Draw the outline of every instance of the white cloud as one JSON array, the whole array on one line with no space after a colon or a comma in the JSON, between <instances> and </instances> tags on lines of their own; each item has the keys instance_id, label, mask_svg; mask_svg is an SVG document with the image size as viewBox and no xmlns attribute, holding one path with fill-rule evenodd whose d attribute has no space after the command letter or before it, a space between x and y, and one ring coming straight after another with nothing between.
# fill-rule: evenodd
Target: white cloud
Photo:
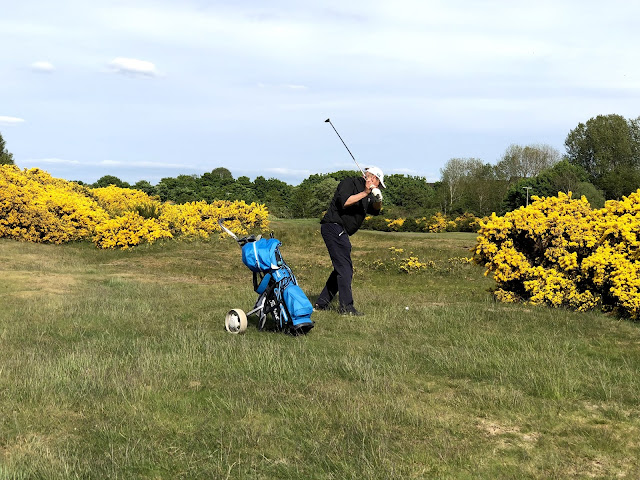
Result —
<instances>
[{"instance_id":1,"label":"white cloud","mask_svg":"<svg viewBox=\"0 0 640 480\"><path fill-rule=\"evenodd\" d=\"M138 76L145 76L154 77L159 76L159 72L157 70L155 65L151 62L143 60L122 57L118 57L109 62L109 68L116 73Z\"/></svg>"},{"instance_id":2,"label":"white cloud","mask_svg":"<svg viewBox=\"0 0 640 480\"><path fill-rule=\"evenodd\" d=\"M37 61L31 64L31 69L36 72L43 73L52 73L55 69L54 65L51 63L47 61Z\"/></svg>"},{"instance_id":3,"label":"white cloud","mask_svg":"<svg viewBox=\"0 0 640 480\"><path fill-rule=\"evenodd\" d=\"M74 160L70 160L55 158L41 158L43 159L27 160L27 162L31 163L31 162L48 164L63 165L79 165L81 162Z\"/></svg>"},{"instance_id":4,"label":"white cloud","mask_svg":"<svg viewBox=\"0 0 640 480\"><path fill-rule=\"evenodd\" d=\"M5 126L11 126L21 124L21 123L25 122L25 120L20 118L8 116L0 116L0 125Z\"/></svg>"},{"instance_id":5,"label":"white cloud","mask_svg":"<svg viewBox=\"0 0 640 480\"><path fill-rule=\"evenodd\" d=\"M24 161L30 164L66 165L76 165L85 167L90 166L102 166L128 168L145 168L168 169L175 169L194 168L193 166L180 163L168 163L145 161L126 161L112 160L90 161L83 161L54 158L39 158L37 159L31 159Z\"/></svg>"},{"instance_id":6,"label":"white cloud","mask_svg":"<svg viewBox=\"0 0 640 480\"><path fill-rule=\"evenodd\" d=\"M99 162L93 163L93 165L100 166L107 166L130 167L137 168L135 167L144 168L177 169L194 168L194 165L189 165L182 163L165 163L146 161L131 161L109 160L104 160Z\"/></svg>"}]
</instances>

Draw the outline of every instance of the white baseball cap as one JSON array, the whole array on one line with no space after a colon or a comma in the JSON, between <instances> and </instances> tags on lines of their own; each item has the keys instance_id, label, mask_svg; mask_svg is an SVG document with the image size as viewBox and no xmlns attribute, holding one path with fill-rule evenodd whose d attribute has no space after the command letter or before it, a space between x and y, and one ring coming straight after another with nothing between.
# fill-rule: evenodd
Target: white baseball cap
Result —
<instances>
[{"instance_id":1,"label":"white baseball cap","mask_svg":"<svg viewBox=\"0 0 640 480\"><path fill-rule=\"evenodd\" d=\"M382 171L379 167L373 166L365 168L365 171L372 174L378 178L380 182L380 184L383 188L387 188L386 187L384 183L384 175Z\"/></svg>"}]
</instances>

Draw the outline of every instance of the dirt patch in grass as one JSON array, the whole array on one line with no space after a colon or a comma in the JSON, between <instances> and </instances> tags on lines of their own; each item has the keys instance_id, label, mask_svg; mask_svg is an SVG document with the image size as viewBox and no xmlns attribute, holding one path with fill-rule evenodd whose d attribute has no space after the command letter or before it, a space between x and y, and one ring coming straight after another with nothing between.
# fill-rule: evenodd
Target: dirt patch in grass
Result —
<instances>
[{"instance_id":1,"label":"dirt patch in grass","mask_svg":"<svg viewBox=\"0 0 640 480\"><path fill-rule=\"evenodd\" d=\"M503 447L506 447L509 443L516 444L521 447L530 448L534 446L541 436L539 432L534 432L522 433L520 427L512 425L505 425L498 422L485 419L480 419L477 424L477 427L489 437L503 437L512 441L508 442L505 440L501 442Z\"/></svg>"}]
</instances>

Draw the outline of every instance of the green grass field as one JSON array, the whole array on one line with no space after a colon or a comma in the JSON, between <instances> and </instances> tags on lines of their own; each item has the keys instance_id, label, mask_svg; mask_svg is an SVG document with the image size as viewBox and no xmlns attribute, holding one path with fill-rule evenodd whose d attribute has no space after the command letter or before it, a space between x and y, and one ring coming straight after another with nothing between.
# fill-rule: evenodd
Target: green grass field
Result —
<instances>
[{"instance_id":1,"label":"green grass field","mask_svg":"<svg viewBox=\"0 0 640 480\"><path fill-rule=\"evenodd\" d=\"M640 325L604 315L495 303L488 291L493 284L480 267L461 262L475 242L474 234L394 234L362 231L352 237L356 307L367 316L347 319L332 311L313 314L316 326L306 338L258 331L252 323L244 335L230 335L224 329L224 316L230 308L252 309L255 299L249 270L242 264L238 246L230 238L191 243L171 242L130 251L101 251L86 243L57 246L0 241L0 478L33 479L177 479L232 479L640 478ZM272 229L283 242L281 252L313 302L332 269L316 221L272 221ZM398 262L411 254L429 267L410 275L398 272Z\"/></svg>"}]
</instances>

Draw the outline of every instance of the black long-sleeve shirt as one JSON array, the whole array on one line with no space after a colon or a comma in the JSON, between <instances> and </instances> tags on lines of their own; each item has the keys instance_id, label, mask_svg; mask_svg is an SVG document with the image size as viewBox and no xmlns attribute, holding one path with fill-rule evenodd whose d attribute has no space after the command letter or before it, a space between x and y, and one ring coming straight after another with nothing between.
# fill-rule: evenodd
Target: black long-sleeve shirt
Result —
<instances>
[{"instance_id":1,"label":"black long-sleeve shirt","mask_svg":"<svg viewBox=\"0 0 640 480\"><path fill-rule=\"evenodd\" d=\"M350 196L365 191L365 179L362 177L351 177L345 179L340 182L335 192L328 209L320 223L337 223L343 227L349 236L353 235L361 226L367 214L376 215L380 215L380 210L373 207L373 199L371 194L360 201L347 207L343 206Z\"/></svg>"}]
</instances>

